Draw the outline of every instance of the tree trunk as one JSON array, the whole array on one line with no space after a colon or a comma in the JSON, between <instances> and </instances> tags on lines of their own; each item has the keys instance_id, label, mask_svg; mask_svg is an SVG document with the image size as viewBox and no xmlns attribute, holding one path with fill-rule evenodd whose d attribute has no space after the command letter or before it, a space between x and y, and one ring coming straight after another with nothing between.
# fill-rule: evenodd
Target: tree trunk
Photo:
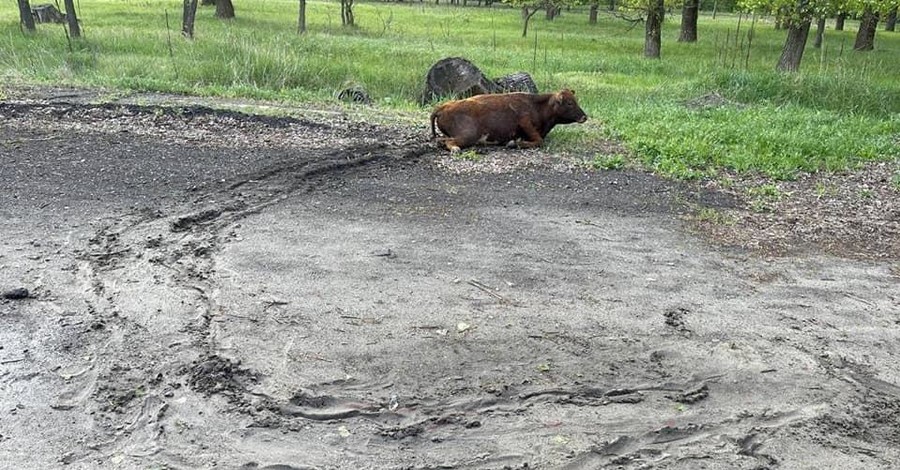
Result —
<instances>
[{"instance_id":1,"label":"tree trunk","mask_svg":"<svg viewBox=\"0 0 900 470\"><path fill-rule=\"evenodd\" d=\"M299 0L298 28L298 34L304 34L307 28L306 25L306 0Z\"/></svg>"},{"instance_id":2,"label":"tree trunk","mask_svg":"<svg viewBox=\"0 0 900 470\"><path fill-rule=\"evenodd\" d=\"M608 9L608 11L616 11L616 0L609 0Z\"/></svg>"},{"instance_id":3,"label":"tree trunk","mask_svg":"<svg viewBox=\"0 0 900 470\"><path fill-rule=\"evenodd\" d=\"M776 67L777 71L796 72L799 68L800 64L806 44L811 22L808 18L801 21L792 21L788 31L787 36L780 59Z\"/></svg>"},{"instance_id":4,"label":"tree trunk","mask_svg":"<svg viewBox=\"0 0 900 470\"><path fill-rule=\"evenodd\" d=\"M216 5L216 0L200 0L199 6L205 6Z\"/></svg>"},{"instance_id":5,"label":"tree trunk","mask_svg":"<svg viewBox=\"0 0 900 470\"><path fill-rule=\"evenodd\" d=\"M589 24L593 24L591 25L597 24L599 4L595 2L590 5L589 16Z\"/></svg>"},{"instance_id":6,"label":"tree trunk","mask_svg":"<svg viewBox=\"0 0 900 470\"><path fill-rule=\"evenodd\" d=\"M198 0L183 0L183 16L182 33L185 38L193 39L194 35L194 24Z\"/></svg>"},{"instance_id":7,"label":"tree trunk","mask_svg":"<svg viewBox=\"0 0 900 470\"><path fill-rule=\"evenodd\" d=\"M66 12L66 16L69 29L69 34L71 38L77 38L81 37L81 32L79 24L77 18L74 4L74 0L64 0L64 4Z\"/></svg>"},{"instance_id":8,"label":"tree trunk","mask_svg":"<svg viewBox=\"0 0 900 470\"><path fill-rule=\"evenodd\" d=\"M216 8L215 17L222 19L233 19L235 16L232 0L216 0Z\"/></svg>"},{"instance_id":9,"label":"tree trunk","mask_svg":"<svg viewBox=\"0 0 900 470\"><path fill-rule=\"evenodd\" d=\"M898 13L898 7L894 7L888 14L886 18L885 31L891 32L895 31Z\"/></svg>"},{"instance_id":10,"label":"tree trunk","mask_svg":"<svg viewBox=\"0 0 900 470\"><path fill-rule=\"evenodd\" d=\"M546 20L551 21L557 17L560 13L560 9L558 6L551 4L547 4L545 10L546 16Z\"/></svg>"},{"instance_id":11,"label":"tree trunk","mask_svg":"<svg viewBox=\"0 0 900 470\"><path fill-rule=\"evenodd\" d=\"M27 31L35 31L36 29L34 19L31 12L31 8L28 0L18 0L18 4L20 16L20 21L21 23Z\"/></svg>"},{"instance_id":12,"label":"tree trunk","mask_svg":"<svg viewBox=\"0 0 900 470\"><path fill-rule=\"evenodd\" d=\"M661 29L665 13L665 9L664 0L651 0L647 14L645 33L644 58L660 58L661 42Z\"/></svg>"},{"instance_id":13,"label":"tree trunk","mask_svg":"<svg viewBox=\"0 0 900 470\"><path fill-rule=\"evenodd\" d=\"M353 0L341 0L341 10L342 26L354 26L354 19L352 10Z\"/></svg>"},{"instance_id":14,"label":"tree trunk","mask_svg":"<svg viewBox=\"0 0 900 470\"><path fill-rule=\"evenodd\" d=\"M864 11L860 21L860 25L855 39L854 50L861 51L874 50L874 41L878 20L878 13L874 12L871 7L867 6Z\"/></svg>"},{"instance_id":15,"label":"tree trunk","mask_svg":"<svg viewBox=\"0 0 900 470\"><path fill-rule=\"evenodd\" d=\"M823 42L825 26L826 26L826 19L824 16L817 19L817 24L816 33L814 41L814 48L821 48Z\"/></svg>"},{"instance_id":16,"label":"tree trunk","mask_svg":"<svg viewBox=\"0 0 900 470\"><path fill-rule=\"evenodd\" d=\"M697 26L699 9L698 0L686 0L683 7L682 14L682 18L680 35L678 39L679 42L697 42Z\"/></svg>"},{"instance_id":17,"label":"tree trunk","mask_svg":"<svg viewBox=\"0 0 900 470\"><path fill-rule=\"evenodd\" d=\"M846 16L846 14L844 13L838 13L835 18L835 30L838 31L843 31L844 29L844 24Z\"/></svg>"},{"instance_id":18,"label":"tree trunk","mask_svg":"<svg viewBox=\"0 0 900 470\"><path fill-rule=\"evenodd\" d=\"M535 8L529 12L528 7L523 7L522 13L523 17L523 32L522 37L526 37L529 23L531 18L539 11L539 8Z\"/></svg>"}]
</instances>

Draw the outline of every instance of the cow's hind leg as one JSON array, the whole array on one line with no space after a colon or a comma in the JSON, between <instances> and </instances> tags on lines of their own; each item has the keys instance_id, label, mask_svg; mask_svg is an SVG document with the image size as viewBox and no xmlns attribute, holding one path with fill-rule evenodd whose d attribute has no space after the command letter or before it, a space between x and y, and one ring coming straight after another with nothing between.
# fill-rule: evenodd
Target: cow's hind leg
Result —
<instances>
[{"instance_id":1,"label":"cow's hind leg","mask_svg":"<svg viewBox=\"0 0 900 470\"><path fill-rule=\"evenodd\" d=\"M444 145L453 153L459 152L463 148L474 146L480 141L480 137L477 133L471 132L465 132L447 139L444 141Z\"/></svg>"}]
</instances>

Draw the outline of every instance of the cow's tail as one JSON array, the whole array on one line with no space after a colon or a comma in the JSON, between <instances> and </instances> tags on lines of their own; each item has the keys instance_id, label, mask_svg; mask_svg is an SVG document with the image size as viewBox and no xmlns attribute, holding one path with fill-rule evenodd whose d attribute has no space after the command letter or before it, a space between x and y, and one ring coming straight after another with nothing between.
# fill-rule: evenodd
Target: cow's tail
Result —
<instances>
[{"instance_id":1,"label":"cow's tail","mask_svg":"<svg viewBox=\"0 0 900 470\"><path fill-rule=\"evenodd\" d=\"M438 117L439 110L435 110L431 115L430 120L432 133L431 140L435 140L437 136L436 130L436 126L435 124Z\"/></svg>"}]
</instances>

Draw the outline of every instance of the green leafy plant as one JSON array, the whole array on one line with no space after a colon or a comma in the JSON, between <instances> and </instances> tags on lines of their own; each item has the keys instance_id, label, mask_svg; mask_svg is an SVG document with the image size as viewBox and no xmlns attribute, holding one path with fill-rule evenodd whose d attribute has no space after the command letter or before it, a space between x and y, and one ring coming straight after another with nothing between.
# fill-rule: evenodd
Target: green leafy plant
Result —
<instances>
[{"instance_id":1,"label":"green leafy plant","mask_svg":"<svg viewBox=\"0 0 900 470\"><path fill-rule=\"evenodd\" d=\"M588 166L594 169L609 170L618 170L624 168L626 162L624 156L618 154L612 155L607 155L599 154L591 160L587 162Z\"/></svg>"},{"instance_id":2,"label":"green leafy plant","mask_svg":"<svg viewBox=\"0 0 900 470\"><path fill-rule=\"evenodd\" d=\"M732 216L722 211L712 208L704 207L699 210L696 216L696 219L701 222L710 223L716 225L724 225L728 226L736 224L736 219Z\"/></svg>"},{"instance_id":3,"label":"green leafy plant","mask_svg":"<svg viewBox=\"0 0 900 470\"><path fill-rule=\"evenodd\" d=\"M484 158L477 151L469 149L470 150L465 150L452 154L452 157L455 159L468 161L475 162L479 162Z\"/></svg>"}]
</instances>

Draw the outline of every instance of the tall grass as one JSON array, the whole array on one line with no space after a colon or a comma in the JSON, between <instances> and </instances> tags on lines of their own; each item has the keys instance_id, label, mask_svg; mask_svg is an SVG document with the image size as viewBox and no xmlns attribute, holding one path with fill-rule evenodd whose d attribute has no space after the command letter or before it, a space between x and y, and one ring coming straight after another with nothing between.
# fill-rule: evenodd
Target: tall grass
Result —
<instances>
[{"instance_id":1,"label":"tall grass","mask_svg":"<svg viewBox=\"0 0 900 470\"><path fill-rule=\"evenodd\" d=\"M764 173L776 178L789 178L799 171L840 170L867 160L897 158L900 150L900 35L879 31L874 52L857 53L850 50L856 25L848 21L846 32L827 31L824 50L808 49L800 73L789 76L773 72L785 35L765 19L756 22L749 56L744 42L733 41L738 21L734 14L700 18L698 44L676 43L679 16L671 14L665 25L661 61L642 59L643 30L606 15L595 25L588 25L586 10L566 11L552 23L536 15L525 39L518 10L504 7L468 8L428 3L356 3L356 28L341 27L339 2L308 2L308 33L296 35L297 2L290 0L260 0L239 4L235 21L218 21L209 7L199 9L193 42L180 38L180 2L175 0L80 0L80 15L85 37L70 51L61 25L41 25L34 36L21 33L14 1L0 4L0 78L5 82L59 83L139 90L272 99L290 102L329 101L345 83L361 84L382 107L422 110L417 104L429 66L447 56L466 56L492 78L519 70L530 72L542 90L573 88L592 120L586 126L567 126L554 131L549 145L590 155L603 138L620 138L639 161L660 172L684 178L710 176L722 169ZM697 98L712 94L725 98L713 107L691 105ZM745 16L740 35L750 27Z\"/></svg>"}]
</instances>

